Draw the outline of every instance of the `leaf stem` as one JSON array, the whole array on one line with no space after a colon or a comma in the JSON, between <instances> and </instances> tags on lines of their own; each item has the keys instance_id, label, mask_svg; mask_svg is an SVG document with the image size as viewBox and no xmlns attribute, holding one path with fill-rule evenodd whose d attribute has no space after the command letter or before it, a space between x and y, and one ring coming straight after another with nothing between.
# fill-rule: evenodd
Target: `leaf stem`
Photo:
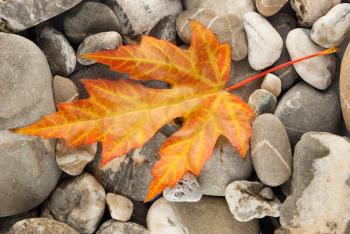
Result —
<instances>
[{"instance_id":1,"label":"leaf stem","mask_svg":"<svg viewBox=\"0 0 350 234\"><path fill-rule=\"evenodd\" d=\"M339 50L335 47L332 48L328 49L327 49L314 54L310 55L294 60L288 62L277 66L272 68L253 76L246 79L238 83L226 88L225 91L231 91L242 87L249 83L250 83L258 79L263 77L269 73L282 69L296 63L319 56L331 54L336 52Z\"/></svg>"}]
</instances>

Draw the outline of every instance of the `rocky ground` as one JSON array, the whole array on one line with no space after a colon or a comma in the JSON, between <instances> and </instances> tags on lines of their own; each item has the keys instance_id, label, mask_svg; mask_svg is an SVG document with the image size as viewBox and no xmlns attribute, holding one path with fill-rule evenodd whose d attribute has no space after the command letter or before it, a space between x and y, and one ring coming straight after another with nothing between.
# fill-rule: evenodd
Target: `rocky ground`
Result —
<instances>
[{"instance_id":1,"label":"rocky ground","mask_svg":"<svg viewBox=\"0 0 350 234\"><path fill-rule=\"evenodd\" d=\"M332 0L173 0L103 0L99 1L71 0L0 0L0 233L49 233L147 234L192 234L325 233L350 234L350 142L349 138L350 122L350 49L346 50L349 41L350 23L350 1ZM123 44L136 43L143 34L170 41L186 48L190 41L189 19L195 19L214 31L222 42L229 42L232 47L232 66L231 83L235 83L272 66L335 46L340 48L339 53L313 59L279 71L234 92L250 103L257 115L253 124L254 136L251 141L251 152L245 161L225 138L220 138L212 157L206 164L199 178L188 173L175 188L165 190L162 196L150 204L143 204L151 177L150 171L158 156L158 150L163 141L179 127L177 122L167 124L143 147L113 160L102 169L98 167L101 156L101 147L97 144L77 149L66 148L64 142L17 135L7 130L32 123L42 116L55 111L55 104L88 97L79 80L89 78L119 79L125 75L109 71L107 67L78 56L84 53L117 48Z\"/></svg>"}]
</instances>

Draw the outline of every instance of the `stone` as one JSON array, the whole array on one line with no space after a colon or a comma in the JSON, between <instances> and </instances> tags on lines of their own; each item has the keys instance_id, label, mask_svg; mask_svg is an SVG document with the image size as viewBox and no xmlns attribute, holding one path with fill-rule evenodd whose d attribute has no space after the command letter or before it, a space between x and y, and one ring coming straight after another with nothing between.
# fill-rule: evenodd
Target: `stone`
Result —
<instances>
[{"instance_id":1,"label":"stone","mask_svg":"<svg viewBox=\"0 0 350 234\"><path fill-rule=\"evenodd\" d=\"M344 40L346 36L350 31L350 3L342 3L344 4L339 4L335 6L324 16L320 18L313 24L311 32L311 36L312 40L321 46L326 48L330 48L338 45Z\"/></svg>"},{"instance_id":2,"label":"stone","mask_svg":"<svg viewBox=\"0 0 350 234\"><path fill-rule=\"evenodd\" d=\"M4 234L8 234L9 231L13 225L19 221L26 219L28 219L38 217L39 214L38 213L36 209L23 213L21 213L16 215L4 217L0 218L0 233Z\"/></svg>"},{"instance_id":3,"label":"stone","mask_svg":"<svg viewBox=\"0 0 350 234\"><path fill-rule=\"evenodd\" d=\"M340 76L340 96L342 111L346 126L349 133L350 133L350 92L349 94L350 86L350 46L348 46L342 62Z\"/></svg>"},{"instance_id":4,"label":"stone","mask_svg":"<svg viewBox=\"0 0 350 234\"><path fill-rule=\"evenodd\" d=\"M334 55L330 54L330 55L321 56L295 64L294 63L294 67L302 79L317 89L324 90L328 88L332 82L336 64ZM322 51L323 49L312 41L310 37L310 30L306 29L298 28L291 31L287 36L286 43L290 56L292 60L316 53Z\"/></svg>"},{"instance_id":5,"label":"stone","mask_svg":"<svg viewBox=\"0 0 350 234\"><path fill-rule=\"evenodd\" d=\"M133 212L133 203L127 198L123 196L112 193L107 193L106 198L106 202L110 212L111 216L114 220L123 221L125 222L129 220Z\"/></svg>"},{"instance_id":6,"label":"stone","mask_svg":"<svg viewBox=\"0 0 350 234\"><path fill-rule=\"evenodd\" d=\"M56 75L53 80L53 89L54 99L56 106L58 103L65 102L70 102L78 99L79 95L79 93L78 89L72 80L69 79L61 76Z\"/></svg>"},{"instance_id":7,"label":"stone","mask_svg":"<svg viewBox=\"0 0 350 234\"><path fill-rule=\"evenodd\" d=\"M277 102L277 98L270 92L264 89L257 89L257 90L253 92L249 98L248 103L253 110L254 110L255 116L258 116L265 113L272 113L275 109Z\"/></svg>"},{"instance_id":8,"label":"stone","mask_svg":"<svg viewBox=\"0 0 350 234\"><path fill-rule=\"evenodd\" d=\"M97 234L150 234L150 233L147 229L140 225L135 223L129 222L121 222L112 220L108 220L102 224L96 233Z\"/></svg>"},{"instance_id":9,"label":"stone","mask_svg":"<svg viewBox=\"0 0 350 234\"><path fill-rule=\"evenodd\" d=\"M274 15L289 1L287 0L255 0L256 6L257 9L260 14L266 17L269 17Z\"/></svg>"},{"instance_id":10,"label":"stone","mask_svg":"<svg viewBox=\"0 0 350 234\"><path fill-rule=\"evenodd\" d=\"M13 133L7 130L0 131L0 150L1 154L0 167L2 174L0 178L0 185L1 189L0 198L0 217L18 214L29 210L37 206L45 200L54 188L60 176L60 171L55 161L54 146L53 141L47 140L41 140L41 138L24 136Z\"/></svg>"},{"instance_id":11,"label":"stone","mask_svg":"<svg viewBox=\"0 0 350 234\"><path fill-rule=\"evenodd\" d=\"M252 12L255 11L255 5L253 1L254 0L201 0L201 2L198 8L205 8L213 10L216 14L216 15L221 16L229 14L232 14L242 19L244 15L248 12Z\"/></svg>"},{"instance_id":12,"label":"stone","mask_svg":"<svg viewBox=\"0 0 350 234\"><path fill-rule=\"evenodd\" d=\"M81 146L77 148L71 148L66 145L63 139L59 139L56 148L56 162L60 169L70 175L75 176L80 175L83 171L86 165L93 160L95 155L97 151L97 142L91 145Z\"/></svg>"},{"instance_id":13,"label":"stone","mask_svg":"<svg viewBox=\"0 0 350 234\"><path fill-rule=\"evenodd\" d=\"M262 218L266 216L279 217L280 215L280 208L281 204L279 200L274 196L273 191L269 188L264 186L264 184L258 182L242 181L235 181L227 186L225 193L225 197L228 204L231 212L236 220L243 222L247 222L255 219L256 218Z\"/></svg>"},{"instance_id":14,"label":"stone","mask_svg":"<svg viewBox=\"0 0 350 234\"><path fill-rule=\"evenodd\" d=\"M176 35L177 37L176 30L176 18L174 15L170 15L164 17L150 30L149 35L159 39L165 40L171 42L175 44L176 42Z\"/></svg>"},{"instance_id":15,"label":"stone","mask_svg":"<svg viewBox=\"0 0 350 234\"><path fill-rule=\"evenodd\" d=\"M1 72L0 81L0 130L19 127L30 124L39 119L43 115L51 113L55 111L52 89L52 77L48 63L44 55L38 47L32 42L25 38L14 34L0 33L0 42L1 46L0 55L0 68Z\"/></svg>"},{"instance_id":16,"label":"stone","mask_svg":"<svg viewBox=\"0 0 350 234\"><path fill-rule=\"evenodd\" d=\"M43 206L42 217L54 219L69 225L80 233L85 233L89 234L94 232L97 228L103 216L105 207L105 192L103 188L93 176L87 173L84 173L79 176L67 179L61 182L56 188Z\"/></svg>"},{"instance_id":17,"label":"stone","mask_svg":"<svg viewBox=\"0 0 350 234\"><path fill-rule=\"evenodd\" d=\"M202 194L200 186L196 178L193 174L189 173L186 173L182 179L176 184L174 188L170 188L168 187L163 191L163 195L166 200L173 202L197 202L202 198Z\"/></svg>"},{"instance_id":18,"label":"stone","mask_svg":"<svg viewBox=\"0 0 350 234\"><path fill-rule=\"evenodd\" d=\"M342 1L340 0L319 0L316 2L313 0L291 0L291 5L294 10L296 13L299 20L299 24L303 26L310 26L317 20L324 15L334 6L340 3Z\"/></svg>"},{"instance_id":19,"label":"stone","mask_svg":"<svg viewBox=\"0 0 350 234\"><path fill-rule=\"evenodd\" d=\"M88 169L104 187L106 191L119 194L127 197L136 201L144 201L148 192L148 187L153 177L152 178L151 170L154 164L159 158L159 150L166 138L165 134L158 133L141 148L128 153L128 154L113 159L104 166L105 167L100 168L101 155L101 151L98 152L94 160L88 165Z\"/></svg>"},{"instance_id":20,"label":"stone","mask_svg":"<svg viewBox=\"0 0 350 234\"><path fill-rule=\"evenodd\" d=\"M193 9L194 8L198 8L202 1L203 0L183 0L182 3L183 1L183 6L185 10Z\"/></svg>"},{"instance_id":21,"label":"stone","mask_svg":"<svg viewBox=\"0 0 350 234\"><path fill-rule=\"evenodd\" d=\"M247 179L250 177L252 170L252 163L250 154L249 152L244 160L235 148L229 142L226 138L220 137L217 142L213 153L211 157L205 164L198 178L197 178L201 188L203 195L218 196L224 196L226 186L233 181L238 180L242 180Z\"/></svg>"},{"instance_id":22,"label":"stone","mask_svg":"<svg viewBox=\"0 0 350 234\"><path fill-rule=\"evenodd\" d=\"M303 135L295 148L293 165L292 188L292 192L282 204L280 221L283 228L288 229L292 233L348 233L350 217L349 218L350 207L350 203L348 199L350 195L349 183L350 175L350 143L343 138L329 133L310 132Z\"/></svg>"},{"instance_id":23,"label":"stone","mask_svg":"<svg viewBox=\"0 0 350 234\"><path fill-rule=\"evenodd\" d=\"M87 37L94 34L102 32L115 31L119 31L119 22L116 16L112 10L107 6L101 3L97 2L84 2L76 8L71 11L65 16L63 21L65 33L70 41L75 44L80 43Z\"/></svg>"},{"instance_id":24,"label":"stone","mask_svg":"<svg viewBox=\"0 0 350 234\"><path fill-rule=\"evenodd\" d=\"M44 218L30 218L32 219L28 219L17 222L10 230L8 234L56 234L79 234L79 232L78 232L69 226L67 224L50 219Z\"/></svg>"},{"instance_id":25,"label":"stone","mask_svg":"<svg viewBox=\"0 0 350 234\"><path fill-rule=\"evenodd\" d=\"M272 186L278 186L283 184L290 178L292 171L292 152L287 132L283 124L275 115L269 114L263 114L256 118L253 124L253 130L254 134L251 141L251 151L253 166L258 177L265 185Z\"/></svg>"},{"instance_id":26,"label":"stone","mask_svg":"<svg viewBox=\"0 0 350 234\"><path fill-rule=\"evenodd\" d=\"M273 27L264 17L257 13L253 12L250 12L244 15L244 27L247 35L248 43L248 55L249 63L254 70L260 70L269 67L279 59L282 51L283 45L283 41L281 37L277 31Z\"/></svg>"},{"instance_id":27,"label":"stone","mask_svg":"<svg viewBox=\"0 0 350 234\"><path fill-rule=\"evenodd\" d=\"M270 73L266 75L262 83L261 88L266 90L273 94L276 98L277 97L281 94L281 87L282 85L281 78L271 73Z\"/></svg>"},{"instance_id":28,"label":"stone","mask_svg":"<svg viewBox=\"0 0 350 234\"><path fill-rule=\"evenodd\" d=\"M63 0L30 0L24 1L10 0L0 1L0 31L11 32L19 32L29 28L49 19L66 11L78 4L82 0L73 0L69 1Z\"/></svg>"},{"instance_id":29,"label":"stone","mask_svg":"<svg viewBox=\"0 0 350 234\"><path fill-rule=\"evenodd\" d=\"M338 93L335 85L326 91L322 92L315 89L303 82L299 82L283 95L278 104L274 113L282 122L286 129L292 146L299 140L303 133L313 131L336 132L340 123L341 113Z\"/></svg>"},{"instance_id":30,"label":"stone","mask_svg":"<svg viewBox=\"0 0 350 234\"><path fill-rule=\"evenodd\" d=\"M58 75L67 76L71 74L74 70L76 65L76 55L74 50L64 35L52 27L47 25L39 29L37 39L37 44L44 53L47 59L50 66L51 70L54 75Z\"/></svg>"},{"instance_id":31,"label":"stone","mask_svg":"<svg viewBox=\"0 0 350 234\"><path fill-rule=\"evenodd\" d=\"M120 46L122 45L122 39L119 33L111 31L112 32L103 32L92 35L85 38L83 42L79 45L77 53L78 57L78 62L83 65L91 65L97 62L93 61L95 60L85 59L81 57L79 57L83 54L92 53L105 50L109 50L116 49Z\"/></svg>"},{"instance_id":32,"label":"stone","mask_svg":"<svg viewBox=\"0 0 350 234\"><path fill-rule=\"evenodd\" d=\"M170 233L182 234L189 233L193 234L216 233L235 234L239 233L260 234L258 220L254 220L243 223L238 221L233 218L227 205L224 198L210 197L204 197L197 203L177 203L170 202L162 197L155 201L149 210L147 217L147 226L151 233L157 234Z\"/></svg>"}]
</instances>

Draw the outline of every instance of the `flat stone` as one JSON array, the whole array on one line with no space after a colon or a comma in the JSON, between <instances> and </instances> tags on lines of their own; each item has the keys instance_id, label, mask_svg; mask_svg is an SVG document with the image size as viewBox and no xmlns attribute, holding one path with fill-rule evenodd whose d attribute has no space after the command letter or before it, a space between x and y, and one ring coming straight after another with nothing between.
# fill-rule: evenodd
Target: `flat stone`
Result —
<instances>
[{"instance_id":1,"label":"flat stone","mask_svg":"<svg viewBox=\"0 0 350 234\"><path fill-rule=\"evenodd\" d=\"M261 88L266 90L273 94L274 96L278 97L281 93L281 78L271 73L270 73L266 75L262 83Z\"/></svg>"},{"instance_id":2,"label":"flat stone","mask_svg":"<svg viewBox=\"0 0 350 234\"><path fill-rule=\"evenodd\" d=\"M348 132L350 133L350 91L349 93L350 87L350 47L348 47L342 61L340 77L340 96L341 104L343 115Z\"/></svg>"},{"instance_id":3,"label":"flat stone","mask_svg":"<svg viewBox=\"0 0 350 234\"><path fill-rule=\"evenodd\" d=\"M70 102L78 99L79 97L79 93L78 89L72 80L69 79L61 76L55 76L53 80L53 91L55 103L57 105L58 103L65 102Z\"/></svg>"},{"instance_id":4,"label":"flat stone","mask_svg":"<svg viewBox=\"0 0 350 234\"><path fill-rule=\"evenodd\" d=\"M108 193L106 196L106 202L110 212L111 216L114 220L123 221L125 222L129 220L132 214L133 210L133 203L127 198L123 196L116 194L112 193Z\"/></svg>"},{"instance_id":5,"label":"flat stone","mask_svg":"<svg viewBox=\"0 0 350 234\"><path fill-rule=\"evenodd\" d=\"M265 184L269 186L280 186L290 178L292 171L292 151L286 130L281 121L275 116L271 114L263 114L256 118L253 124L253 130L254 134L251 143L251 151L253 164L258 178Z\"/></svg>"},{"instance_id":6,"label":"flat stone","mask_svg":"<svg viewBox=\"0 0 350 234\"><path fill-rule=\"evenodd\" d=\"M140 225L135 223L129 222L123 222L111 220L108 220L102 224L96 233L97 234L150 234L150 233L147 229Z\"/></svg>"},{"instance_id":7,"label":"flat stone","mask_svg":"<svg viewBox=\"0 0 350 234\"><path fill-rule=\"evenodd\" d=\"M304 135L300 141L296 146L294 154L292 185L292 192L283 203L281 209L281 215L280 219L282 227L290 231L290 233L348 233L349 228L348 224L350 220L349 216L350 208L350 203L348 199L350 192L349 186L350 174L349 170L350 166L350 144L344 138L328 133L311 132Z\"/></svg>"},{"instance_id":8,"label":"flat stone","mask_svg":"<svg viewBox=\"0 0 350 234\"><path fill-rule=\"evenodd\" d=\"M277 98L270 92L264 89L258 89L253 92L249 98L248 103L253 110L255 114L255 116L258 116L265 113L272 113L275 109L277 102Z\"/></svg>"},{"instance_id":9,"label":"flat stone","mask_svg":"<svg viewBox=\"0 0 350 234\"><path fill-rule=\"evenodd\" d=\"M28 0L24 1L12 0L0 1L0 31L11 32L17 32L22 31L38 24L51 18L68 10L76 5L82 1L80 0L73 0L69 1L63 0Z\"/></svg>"},{"instance_id":10,"label":"flat stone","mask_svg":"<svg viewBox=\"0 0 350 234\"><path fill-rule=\"evenodd\" d=\"M300 63L294 64L294 67L302 79L317 89L324 90L328 88L332 82L334 77L336 63L335 62L335 57L332 53L331 55L320 56L309 60L304 61ZM306 29L298 28L293 30L289 33L287 38L286 43L290 56L292 60L316 53L325 50L313 42L310 37L310 30Z\"/></svg>"},{"instance_id":11,"label":"flat stone","mask_svg":"<svg viewBox=\"0 0 350 234\"><path fill-rule=\"evenodd\" d=\"M266 17L269 17L276 14L288 1L289 0L257 0L255 1L257 9L259 13Z\"/></svg>"}]
</instances>

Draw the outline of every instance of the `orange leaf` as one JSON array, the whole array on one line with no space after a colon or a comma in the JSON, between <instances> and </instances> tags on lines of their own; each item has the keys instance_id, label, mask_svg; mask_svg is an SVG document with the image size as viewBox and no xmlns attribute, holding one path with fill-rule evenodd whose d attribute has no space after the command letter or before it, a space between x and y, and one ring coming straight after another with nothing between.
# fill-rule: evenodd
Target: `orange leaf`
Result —
<instances>
[{"instance_id":1,"label":"orange leaf","mask_svg":"<svg viewBox=\"0 0 350 234\"><path fill-rule=\"evenodd\" d=\"M115 157L123 155L133 149L140 147L147 141L165 124L178 117L184 117L183 127L166 140L160 151L160 159L155 165L152 172L154 179L151 184L146 202L158 194L167 186L173 187L183 176L188 171L198 176L205 162L210 158L219 135L225 136L238 150L243 158L249 147L249 139L252 134L250 123L253 113L249 106L238 97L226 92L225 87L229 77L231 61L230 48L228 44L220 44L215 35L198 23L191 21L192 31L191 47L187 50L181 49L168 42L149 37L144 37L139 46L123 46L116 50L100 52L82 56L102 63L107 64L114 70L126 73L134 80L160 80L169 83L172 89L150 89L129 80L108 81L104 80L87 80L83 81L90 98L58 105L58 112L47 116L32 125L15 130L20 133L52 138L64 138L69 145L74 146L89 144L98 141L103 143L102 165L106 163Z\"/></svg>"}]
</instances>

